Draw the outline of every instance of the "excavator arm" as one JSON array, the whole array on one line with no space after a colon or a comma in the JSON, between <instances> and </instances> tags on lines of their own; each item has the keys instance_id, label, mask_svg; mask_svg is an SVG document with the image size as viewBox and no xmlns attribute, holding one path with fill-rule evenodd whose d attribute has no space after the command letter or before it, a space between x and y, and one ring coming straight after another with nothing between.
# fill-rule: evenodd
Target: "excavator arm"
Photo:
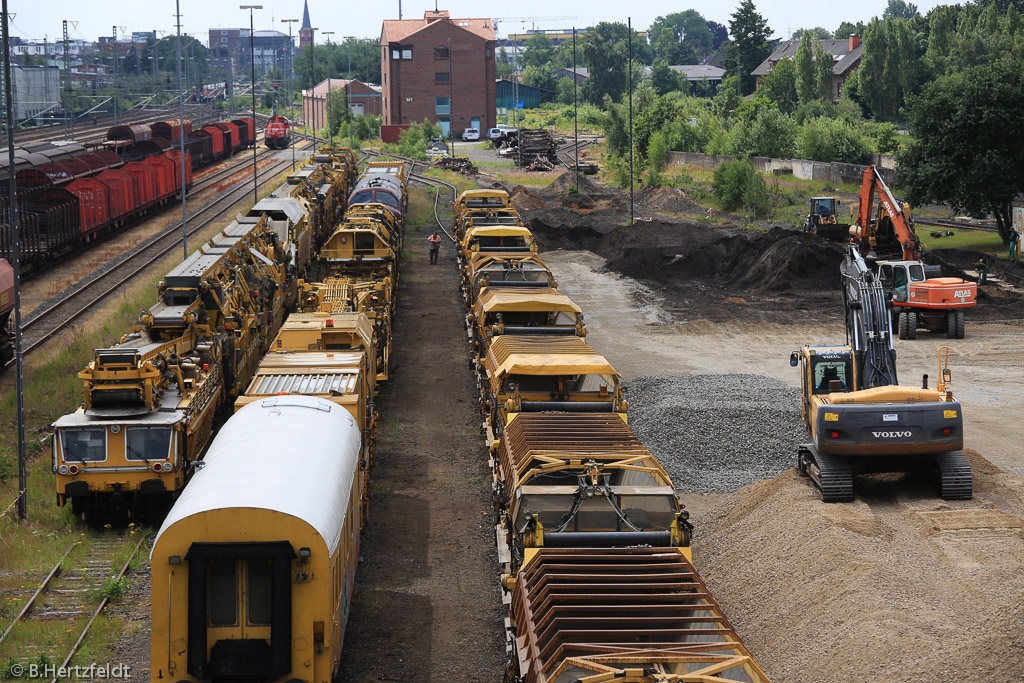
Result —
<instances>
[{"instance_id":1,"label":"excavator arm","mask_svg":"<svg viewBox=\"0 0 1024 683\"><path fill-rule=\"evenodd\" d=\"M877 225L872 227L872 211L874 204L874 194L878 193L881 204L892 223L894 234L902 247L904 260L918 260L920 256L920 242L911 225L909 217L897 201L873 164L864 169L862 184L859 195L860 201L856 222L857 226L853 242L857 244L861 254L866 256L870 252Z\"/></svg>"},{"instance_id":2,"label":"excavator arm","mask_svg":"<svg viewBox=\"0 0 1024 683\"><path fill-rule=\"evenodd\" d=\"M868 267L857 246L850 245L841 270L843 279L844 306L846 314L847 342L853 351L856 365L856 389L898 385L889 301L885 289L880 281Z\"/></svg>"}]
</instances>

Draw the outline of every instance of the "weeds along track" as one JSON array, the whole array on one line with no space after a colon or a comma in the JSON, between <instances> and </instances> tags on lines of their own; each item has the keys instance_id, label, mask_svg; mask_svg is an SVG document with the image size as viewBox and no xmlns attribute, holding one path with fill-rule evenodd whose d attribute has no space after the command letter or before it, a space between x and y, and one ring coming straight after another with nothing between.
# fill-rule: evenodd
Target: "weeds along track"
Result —
<instances>
[{"instance_id":1,"label":"weeds along track","mask_svg":"<svg viewBox=\"0 0 1024 683\"><path fill-rule=\"evenodd\" d=\"M110 261L84 280L69 288L56 299L40 307L22 325L24 355L29 354L86 314L90 310L122 289L150 267L180 247L182 224L178 222L131 249L121 258ZM188 235L192 236L221 218L225 210L248 195L252 190L250 183L241 183L189 215ZM291 164L291 160L281 160L257 172L259 186L265 185Z\"/></svg>"},{"instance_id":2,"label":"weeds along track","mask_svg":"<svg viewBox=\"0 0 1024 683\"><path fill-rule=\"evenodd\" d=\"M3 597L0 613L4 616L5 629L0 635L0 674L5 678L29 677L57 683L56 672L39 668L33 671L32 666L67 667L83 643L90 629L112 599L119 597L124 591L124 578L143 545L146 535L131 528L115 533L83 534L71 543L45 576L9 575L3 579L12 588L0 592Z\"/></svg>"}]
</instances>

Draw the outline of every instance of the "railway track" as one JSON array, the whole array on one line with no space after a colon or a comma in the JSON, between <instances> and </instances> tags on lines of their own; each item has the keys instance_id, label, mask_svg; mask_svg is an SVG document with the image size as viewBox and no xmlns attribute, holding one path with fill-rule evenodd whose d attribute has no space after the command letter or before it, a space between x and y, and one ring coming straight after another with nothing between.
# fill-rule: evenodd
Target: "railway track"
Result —
<instances>
[{"instance_id":1,"label":"railway track","mask_svg":"<svg viewBox=\"0 0 1024 683\"><path fill-rule=\"evenodd\" d=\"M573 141L556 148L556 158L567 170L574 170L576 163L576 157L573 152L576 145ZM598 139L585 139L579 141L579 154L588 147L596 143ZM581 162L581 167L594 162Z\"/></svg>"},{"instance_id":2,"label":"railway track","mask_svg":"<svg viewBox=\"0 0 1024 683\"><path fill-rule=\"evenodd\" d=\"M96 306L120 290L152 265L180 247L182 224L179 222L147 240L127 253L124 258L107 263L82 282L66 291L63 296L40 307L22 325L23 341L23 354L27 355L44 344ZM224 209L247 196L252 189L248 182L240 184L189 215L188 235L192 236L220 218ZM287 158L261 170L256 175L261 187L292 163ZM2 367L9 367L13 361Z\"/></svg>"},{"instance_id":3,"label":"railway track","mask_svg":"<svg viewBox=\"0 0 1024 683\"><path fill-rule=\"evenodd\" d=\"M84 122L76 125L74 141L84 143L105 138L106 132L114 125L129 124L148 124L178 117L178 108L174 106L160 112L151 110L147 112L135 112L146 114L141 119L121 113L116 124L113 115L106 115L95 121ZM29 129L24 129L15 132L15 144L69 139L62 123ZM214 118L214 113L210 108L205 107L200 110L200 119Z\"/></svg>"},{"instance_id":4,"label":"railway track","mask_svg":"<svg viewBox=\"0 0 1024 683\"><path fill-rule=\"evenodd\" d=\"M987 232L993 233L997 232L997 228L993 226L981 225L971 222L947 219L915 218L915 223L920 226L933 226L963 230Z\"/></svg>"},{"instance_id":5,"label":"railway track","mask_svg":"<svg viewBox=\"0 0 1024 683\"><path fill-rule=\"evenodd\" d=\"M14 678L50 679L54 683L59 680L58 671L69 665L95 621L118 591L118 583L126 574L132 561L144 543L145 535L134 531L115 534L102 534L92 539L83 555L75 550L82 544L81 536L73 541L31 593L32 581L27 582L29 589L16 599L23 606L0 636L0 659L8 663L6 672ZM47 663L56 670L33 669Z\"/></svg>"}]
</instances>

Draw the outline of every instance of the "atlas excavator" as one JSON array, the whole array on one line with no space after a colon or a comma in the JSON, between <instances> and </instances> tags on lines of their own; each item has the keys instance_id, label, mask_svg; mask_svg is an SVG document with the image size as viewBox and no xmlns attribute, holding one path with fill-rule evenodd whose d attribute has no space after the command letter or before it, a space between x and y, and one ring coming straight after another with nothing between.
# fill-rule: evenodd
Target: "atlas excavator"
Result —
<instances>
[{"instance_id":1,"label":"atlas excavator","mask_svg":"<svg viewBox=\"0 0 1024 683\"><path fill-rule=\"evenodd\" d=\"M866 166L859 195L860 203L855 223L850 229L851 241L869 264L873 264L885 290L891 295L893 306L893 321L900 339L915 339L919 327L934 332L945 332L948 338L965 338L965 309L976 306L978 284L961 278L951 277L929 277L929 272L937 269L925 265L920 259L922 247L914 229L909 206L898 202L874 166ZM877 212L872 212L876 191L879 197Z\"/></svg>"},{"instance_id":2,"label":"atlas excavator","mask_svg":"<svg viewBox=\"0 0 1024 683\"><path fill-rule=\"evenodd\" d=\"M964 500L972 498L973 482L971 468L963 453L963 421L960 403L953 398L947 346L939 348L939 381L930 389L926 373L919 388L898 384L889 295L877 275L870 269L856 245L850 245L841 268L847 336L846 345L806 346L790 355L790 365L801 367L802 417L812 441L798 447L798 472L811 478L825 502L845 502L853 500L853 475L866 473L927 471L938 475L940 496L948 500Z\"/></svg>"}]
</instances>

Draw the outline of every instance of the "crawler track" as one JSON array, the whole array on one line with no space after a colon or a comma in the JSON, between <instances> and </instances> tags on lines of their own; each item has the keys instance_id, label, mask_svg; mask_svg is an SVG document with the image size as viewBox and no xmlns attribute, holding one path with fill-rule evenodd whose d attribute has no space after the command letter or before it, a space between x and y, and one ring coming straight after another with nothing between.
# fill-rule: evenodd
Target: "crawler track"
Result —
<instances>
[{"instance_id":1,"label":"crawler track","mask_svg":"<svg viewBox=\"0 0 1024 683\"><path fill-rule=\"evenodd\" d=\"M22 326L24 337L24 355L29 354L80 318L91 309L119 291L150 266L180 247L182 224L177 223L154 236L134 249L121 261L108 263L82 283L58 300L38 309ZM245 197L252 189L248 183L242 183L193 213L189 217L189 236L199 232L221 217L223 210ZM291 160L282 160L258 172L258 178L262 186L291 164Z\"/></svg>"}]
</instances>

